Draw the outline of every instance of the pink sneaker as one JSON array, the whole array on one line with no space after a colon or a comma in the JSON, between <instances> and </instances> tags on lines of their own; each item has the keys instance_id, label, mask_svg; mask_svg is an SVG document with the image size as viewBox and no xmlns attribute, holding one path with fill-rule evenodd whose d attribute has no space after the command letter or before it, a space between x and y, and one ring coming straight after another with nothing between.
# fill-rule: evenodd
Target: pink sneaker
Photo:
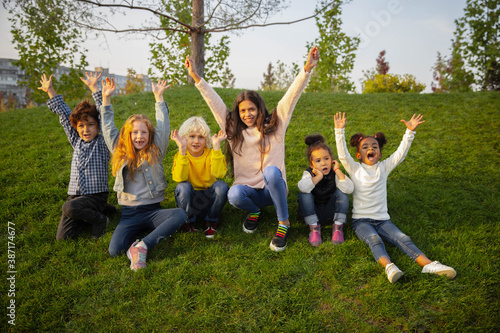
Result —
<instances>
[{"instance_id":1,"label":"pink sneaker","mask_svg":"<svg viewBox=\"0 0 500 333\"><path fill-rule=\"evenodd\" d=\"M310 228L309 238L309 242L312 246L317 247L322 243L321 234L321 227L318 225L314 226L309 226Z\"/></svg>"},{"instance_id":2,"label":"pink sneaker","mask_svg":"<svg viewBox=\"0 0 500 333\"><path fill-rule=\"evenodd\" d=\"M334 225L333 229L332 242L334 245L338 245L343 243L344 242L343 225Z\"/></svg>"},{"instance_id":3,"label":"pink sneaker","mask_svg":"<svg viewBox=\"0 0 500 333\"><path fill-rule=\"evenodd\" d=\"M140 241L135 241L128 250L127 252L127 256L131 262L130 268L135 271L146 267L146 263L147 249L144 248L140 246L136 246L139 242Z\"/></svg>"}]
</instances>

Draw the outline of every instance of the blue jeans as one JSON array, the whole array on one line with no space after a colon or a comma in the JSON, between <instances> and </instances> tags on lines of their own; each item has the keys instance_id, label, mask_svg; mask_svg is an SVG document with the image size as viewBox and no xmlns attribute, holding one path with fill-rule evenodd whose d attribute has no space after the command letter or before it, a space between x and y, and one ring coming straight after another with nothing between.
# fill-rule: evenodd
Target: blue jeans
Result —
<instances>
[{"instance_id":1,"label":"blue jeans","mask_svg":"<svg viewBox=\"0 0 500 333\"><path fill-rule=\"evenodd\" d=\"M159 203L155 204L136 206L122 206L122 212L121 219L112 236L109 247L109 252L111 256L116 256L128 249L137 238L138 234L153 229L147 236L142 239L150 250L163 239L174 233L179 227L185 223L187 219L187 215L184 210L179 208L171 209L162 209Z\"/></svg>"},{"instance_id":2,"label":"blue jeans","mask_svg":"<svg viewBox=\"0 0 500 333\"><path fill-rule=\"evenodd\" d=\"M288 213L287 196L286 185L281 172L276 166L269 166L264 169L263 174L265 185L264 189L255 189L245 185L235 185L230 188L228 194L229 203L235 207L246 211L252 213L256 212L263 208L274 204L277 214L278 220L283 221L287 220L289 216Z\"/></svg>"},{"instance_id":3,"label":"blue jeans","mask_svg":"<svg viewBox=\"0 0 500 333\"><path fill-rule=\"evenodd\" d=\"M364 218L353 220L353 229L359 239L363 241L369 246L376 261L378 262L381 257L386 257L390 259L389 255L387 253L382 239L386 240L400 249L409 257L416 261L417 257L424 253L419 249L416 246L407 235L402 232L389 220L380 221L371 219Z\"/></svg>"},{"instance_id":4,"label":"blue jeans","mask_svg":"<svg viewBox=\"0 0 500 333\"><path fill-rule=\"evenodd\" d=\"M177 185L174 192L177 207L185 210L188 216L188 222L195 222L197 218L204 218L205 221L214 222L218 222L222 210L227 200L228 185L224 181L218 180L208 189L204 190L194 190L193 186L188 182L182 182Z\"/></svg>"},{"instance_id":5,"label":"blue jeans","mask_svg":"<svg viewBox=\"0 0 500 333\"><path fill-rule=\"evenodd\" d=\"M346 216L349 206L349 195L344 193L340 189L336 189L336 191L330 196L329 200L326 204L320 205L315 204L313 193L304 193L300 192L298 196L299 207L304 217L304 221L309 225L314 225L318 223L323 224L332 220L342 223L346 223Z\"/></svg>"}]
</instances>

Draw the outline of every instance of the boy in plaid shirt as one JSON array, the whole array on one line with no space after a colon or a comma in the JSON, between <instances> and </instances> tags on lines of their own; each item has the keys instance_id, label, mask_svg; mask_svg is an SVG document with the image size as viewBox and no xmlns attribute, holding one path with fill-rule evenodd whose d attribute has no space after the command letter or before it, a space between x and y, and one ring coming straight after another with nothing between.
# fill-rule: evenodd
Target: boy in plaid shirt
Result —
<instances>
[{"instance_id":1,"label":"boy in plaid shirt","mask_svg":"<svg viewBox=\"0 0 500 333\"><path fill-rule=\"evenodd\" d=\"M62 214L59 224L56 239L76 238L87 226L91 226L92 237L97 238L103 235L109 220L103 212L113 206L107 204L109 190L108 179L108 167L110 154L102 136L99 132L100 126L98 108L102 102L102 95L98 87L98 80L101 74L95 75L86 73L87 79L80 78L91 90L96 104L91 104L86 100L82 101L72 112L61 95L57 95L52 85L52 76L47 79L45 73L41 78L39 89L47 93L50 98L47 104L50 110L59 116L59 120L74 150L72 158L70 180L68 192L68 199L62 208Z\"/></svg>"}]
</instances>

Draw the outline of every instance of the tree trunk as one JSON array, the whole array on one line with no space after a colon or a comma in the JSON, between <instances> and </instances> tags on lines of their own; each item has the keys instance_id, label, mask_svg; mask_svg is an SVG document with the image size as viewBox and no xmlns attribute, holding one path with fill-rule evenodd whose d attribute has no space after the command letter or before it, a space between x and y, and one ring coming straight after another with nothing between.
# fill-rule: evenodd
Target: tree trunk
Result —
<instances>
[{"instance_id":1,"label":"tree trunk","mask_svg":"<svg viewBox=\"0 0 500 333\"><path fill-rule=\"evenodd\" d=\"M204 52L204 36L205 32L204 23L204 0L192 0L192 22L193 30L191 30L191 57L195 65L196 70L201 77L204 78L204 69L205 65ZM190 84L194 84L194 80L188 75L188 81Z\"/></svg>"}]
</instances>

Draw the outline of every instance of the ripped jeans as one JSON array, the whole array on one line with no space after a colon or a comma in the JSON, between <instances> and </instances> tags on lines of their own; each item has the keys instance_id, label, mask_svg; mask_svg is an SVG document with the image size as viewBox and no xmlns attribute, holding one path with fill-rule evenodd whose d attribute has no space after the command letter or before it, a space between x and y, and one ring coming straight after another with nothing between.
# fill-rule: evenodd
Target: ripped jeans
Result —
<instances>
[{"instance_id":1,"label":"ripped jeans","mask_svg":"<svg viewBox=\"0 0 500 333\"><path fill-rule=\"evenodd\" d=\"M369 246L376 261L378 262L380 258L385 257L390 258L386 251L384 244L382 240L383 239L396 246L404 252L404 253L415 261L419 255L423 255L423 252L419 249L416 246L408 236L402 232L389 220L376 220L365 218L360 219L354 219L352 222L352 227L358 238L364 242Z\"/></svg>"}]
</instances>

